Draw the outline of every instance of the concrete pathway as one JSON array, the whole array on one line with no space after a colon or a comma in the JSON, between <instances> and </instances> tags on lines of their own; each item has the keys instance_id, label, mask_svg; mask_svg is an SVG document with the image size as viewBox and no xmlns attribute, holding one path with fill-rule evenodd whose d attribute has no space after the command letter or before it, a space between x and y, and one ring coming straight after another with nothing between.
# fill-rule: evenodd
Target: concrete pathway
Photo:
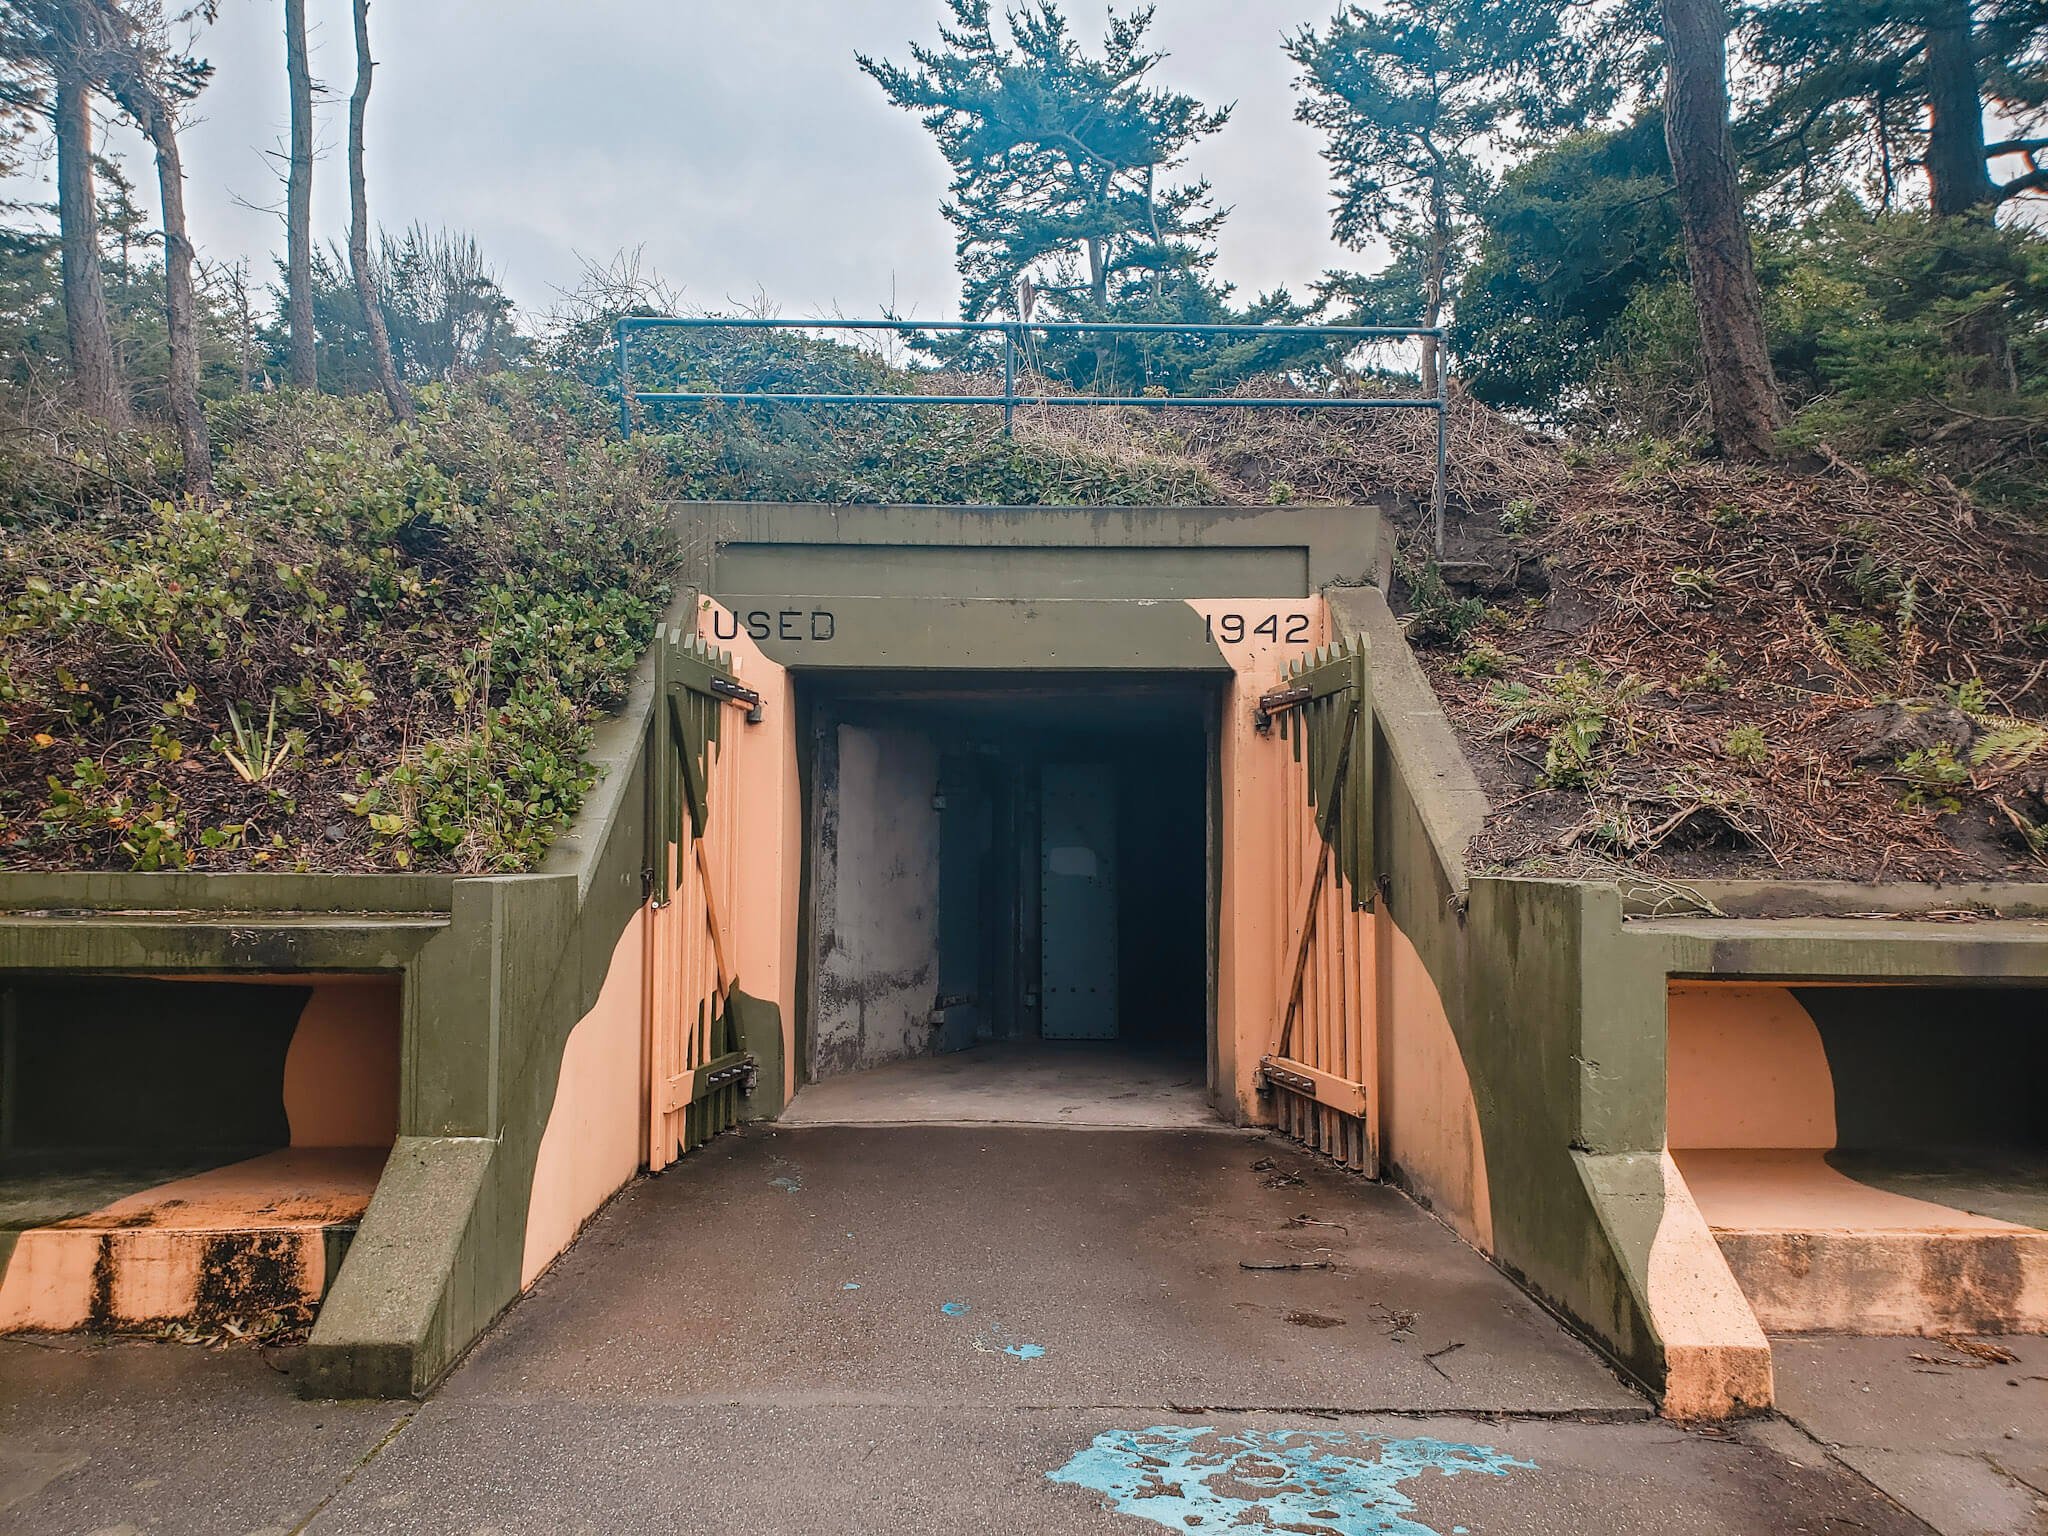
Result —
<instances>
[{"instance_id":1,"label":"concrete pathway","mask_svg":"<svg viewBox=\"0 0 2048 1536\"><path fill-rule=\"evenodd\" d=\"M1947 1536L1988 1536L2048 1532L2048 1338L2029 1336L1952 1343L1916 1338L1780 1338L1773 1343L1780 1411L1806 1445L1788 1436L1773 1442L1810 1465L1829 1455L1871 1480Z\"/></svg>"},{"instance_id":2,"label":"concrete pathway","mask_svg":"<svg viewBox=\"0 0 2048 1536\"><path fill-rule=\"evenodd\" d=\"M1208 1098L1203 1064L1107 1043L1033 1043L982 1044L967 1050L828 1078L802 1088L780 1121L781 1126L1002 1124L1158 1129L1220 1127Z\"/></svg>"},{"instance_id":3,"label":"concrete pathway","mask_svg":"<svg viewBox=\"0 0 2048 1536\"><path fill-rule=\"evenodd\" d=\"M1783 1420L1732 1433L1673 1428L1517 1290L1398 1194L1339 1173L1284 1142L1228 1132L932 1128L755 1130L725 1137L618 1199L426 1405L303 1403L292 1396L289 1357L62 1340L0 1342L0 1531L888 1533L1275 1530L1417 1536L1827 1532L1901 1536L1930 1529Z\"/></svg>"}]
</instances>

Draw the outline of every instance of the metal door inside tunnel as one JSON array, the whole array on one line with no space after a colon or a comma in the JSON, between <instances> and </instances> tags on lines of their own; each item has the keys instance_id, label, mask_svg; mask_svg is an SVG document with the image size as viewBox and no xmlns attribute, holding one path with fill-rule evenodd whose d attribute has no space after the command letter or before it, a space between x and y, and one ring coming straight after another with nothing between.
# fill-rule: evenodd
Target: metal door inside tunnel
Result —
<instances>
[{"instance_id":1,"label":"metal door inside tunnel","mask_svg":"<svg viewBox=\"0 0 2048 1536\"><path fill-rule=\"evenodd\" d=\"M1118 896L1116 878L1116 783L1111 765L1098 763L1057 763L1045 765L1041 778L1041 1037L1050 1040L1106 1040L1118 1037Z\"/></svg>"},{"instance_id":2,"label":"metal door inside tunnel","mask_svg":"<svg viewBox=\"0 0 2048 1536\"><path fill-rule=\"evenodd\" d=\"M941 758L936 808L939 812L938 928L938 994L932 1016L933 1050L951 1053L971 1047L991 1023L993 981L990 942L996 919L992 901L992 801L975 754L954 753Z\"/></svg>"},{"instance_id":3,"label":"metal door inside tunnel","mask_svg":"<svg viewBox=\"0 0 2048 1536\"><path fill-rule=\"evenodd\" d=\"M971 690L918 680L806 691L805 907L808 955L800 1043L806 1081L989 1047L1105 1048L1142 1060L1213 1063L1216 695L1213 687L1147 678L1085 689L1023 681Z\"/></svg>"}]
</instances>

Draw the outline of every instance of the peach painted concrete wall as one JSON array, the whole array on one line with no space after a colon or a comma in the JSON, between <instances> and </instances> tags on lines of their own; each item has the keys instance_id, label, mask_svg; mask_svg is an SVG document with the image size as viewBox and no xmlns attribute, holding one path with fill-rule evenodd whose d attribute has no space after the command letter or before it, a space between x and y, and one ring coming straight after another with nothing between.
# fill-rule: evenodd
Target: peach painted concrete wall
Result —
<instances>
[{"instance_id":1,"label":"peach painted concrete wall","mask_svg":"<svg viewBox=\"0 0 2048 1536\"><path fill-rule=\"evenodd\" d=\"M749 725L736 707L726 720L727 733L746 733L737 800L738 844L747 854L738 866L733 961L738 986L749 996L777 1006L783 1034L783 1101L795 1093L797 1066L795 1040L798 919L800 906L803 823L798 773L798 745L794 692L786 669L767 658L729 612L708 598L700 600L699 635L732 653L736 675L762 696L764 719ZM725 629L738 631L737 638L717 639L714 615L726 614Z\"/></svg>"},{"instance_id":2,"label":"peach painted concrete wall","mask_svg":"<svg viewBox=\"0 0 2048 1536\"><path fill-rule=\"evenodd\" d=\"M233 1297L238 1265L260 1263L267 1288L280 1283L308 1305L318 1300L327 1281L324 1228L357 1221L368 1203L397 1130L400 1067L401 983L397 976L226 975L176 979L311 988L287 1048L281 1088L291 1147L142 1190L85 1214L21 1233L0 1280L0 1332L134 1326L193 1318L210 1266L213 1292Z\"/></svg>"},{"instance_id":3,"label":"peach painted concrete wall","mask_svg":"<svg viewBox=\"0 0 2048 1536\"><path fill-rule=\"evenodd\" d=\"M338 977L317 979L289 1044L283 1075L283 1098L293 1147L390 1147L397 1133L400 1082L401 988L398 977Z\"/></svg>"},{"instance_id":4,"label":"peach painted concrete wall","mask_svg":"<svg viewBox=\"0 0 2048 1536\"><path fill-rule=\"evenodd\" d=\"M1459 1233L1483 1252L1493 1252L1494 1236L1484 1146L1469 1074L1436 986L1410 940L1389 918L1375 915L1375 933L1381 937L1382 1010L1379 1025L1381 1052L1382 1154L1407 1184Z\"/></svg>"},{"instance_id":5,"label":"peach painted concrete wall","mask_svg":"<svg viewBox=\"0 0 2048 1536\"><path fill-rule=\"evenodd\" d=\"M1650 1317L1666 1350L1667 1375L1662 1410L1666 1416L1681 1419L1718 1419L1771 1406L1774 1386L1770 1345L1669 1152L1661 1156L1664 1202L1646 1273Z\"/></svg>"},{"instance_id":6,"label":"peach painted concrete wall","mask_svg":"<svg viewBox=\"0 0 2048 1536\"><path fill-rule=\"evenodd\" d=\"M1299 846L1309 829L1287 816L1294 747L1277 732L1259 734L1253 721L1257 695L1281 683L1285 666L1331 639L1326 605L1315 600L1190 600L1189 606L1213 622L1226 612L1246 616L1244 642L1216 641L1236 673L1226 700L1221 738L1222 856L1218 957L1218 1100L1243 1124L1264 1123L1272 1114L1255 1091L1258 1058L1271 1048L1296 893L1283 875L1286 852ZM1482 1251L1492 1251L1493 1231L1483 1143L1468 1073L1435 985L1409 940L1388 919L1375 914L1380 1050L1381 1153L1445 1220ZM1286 617L1303 612L1312 618L1308 643L1285 641ZM1257 623L1270 615L1280 619L1277 637L1256 636Z\"/></svg>"},{"instance_id":7,"label":"peach painted concrete wall","mask_svg":"<svg viewBox=\"0 0 2048 1536\"><path fill-rule=\"evenodd\" d=\"M1715 1282L1704 1253L1682 1271L1651 1256L1652 1315L1671 1350L1674 1404L1696 1399L1709 1406L1667 1412L1713 1412L1718 1366L1690 1365L1698 1380L1680 1377L1684 1321L1705 1306L1724 1313L1722 1292L1735 1288L1751 1326L1776 1332L1922 1333L2037 1330L2048 1326L2048 1233L1861 1182L1828 1163L1838 1132L1832 1071L1815 1021L1785 986L1701 982L1672 984L1668 1004L1668 1131L1666 1228L1682 1229L1688 1254L1699 1249L1694 1226L1712 1242L1727 1283ZM1713 1325L1731 1333L1735 1325L1722 1318Z\"/></svg>"},{"instance_id":8,"label":"peach painted concrete wall","mask_svg":"<svg viewBox=\"0 0 2048 1536\"><path fill-rule=\"evenodd\" d=\"M1294 599L1190 599L1189 606L1212 622L1226 613L1245 616L1245 640L1230 644L1217 633L1215 642L1236 673L1225 700L1220 745L1222 821L1217 968L1217 1081L1211 1087L1217 1106L1243 1125L1271 1119L1255 1090L1258 1059L1270 1046L1292 893L1282 887L1282 838L1300 839L1301 829L1285 825L1286 774L1293 770L1292 749L1277 732L1261 735L1253 723L1257 696L1281 683L1283 665L1329 640L1327 607L1320 597ZM1286 642L1288 617L1305 614L1310 620L1308 641ZM1257 625L1270 616L1278 620L1275 638L1255 635Z\"/></svg>"},{"instance_id":9,"label":"peach painted concrete wall","mask_svg":"<svg viewBox=\"0 0 2048 1536\"><path fill-rule=\"evenodd\" d=\"M555 1096L537 1156L525 1228L521 1276L522 1289L529 1285L574 1237L584 1222L635 1174L641 1163L646 1110L641 1064L644 990L645 912L636 912L618 941L596 1003L571 1031L565 1046Z\"/></svg>"},{"instance_id":10,"label":"peach painted concrete wall","mask_svg":"<svg viewBox=\"0 0 2048 1536\"><path fill-rule=\"evenodd\" d=\"M1668 1144L1676 1149L1758 1147L1831 1148L1837 1145L1833 1077L1816 1024L1791 991L1784 986L1674 983L1668 991Z\"/></svg>"}]
</instances>

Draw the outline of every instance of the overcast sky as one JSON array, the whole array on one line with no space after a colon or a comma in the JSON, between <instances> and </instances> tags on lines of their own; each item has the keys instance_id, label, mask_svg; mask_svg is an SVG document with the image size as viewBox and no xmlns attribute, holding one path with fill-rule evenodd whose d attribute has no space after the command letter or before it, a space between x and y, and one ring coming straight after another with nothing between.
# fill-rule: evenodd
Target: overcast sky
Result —
<instances>
[{"instance_id":1,"label":"overcast sky","mask_svg":"<svg viewBox=\"0 0 2048 1536\"><path fill-rule=\"evenodd\" d=\"M937 211L947 179L943 160L912 116L893 109L853 61L857 51L905 60L910 40L933 42L942 0L378 0L370 14L378 68L368 135L372 217L394 229L415 220L470 230L521 305L543 309L581 264L634 246L699 309L764 295L785 314L898 312L941 319L957 312L950 230ZM1160 0L1152 37L1169 55L1156 78L1211 103L1236 102L1233 121L1190 160L1233 212L1222 233L1219 273L1248 295L1283 283L1298 289L1345 256L1328 241L1328 188L1315 134L1292 120L1291 65L1280 50L1282 34L1335 8L1330 0ZM201 40L217 71L185 140L193 234L208 260L261 257L282 245L276 163L287 118L280 5L273 0L222 0L220 20ZM331 93L321 107L314 223L321 239L346 235L345 108L353 67L348 0L308 0L314 72ZM1062 0L1085 42L1100 41L1101 4ZM132 138L113 138L146 191L154 169Z\"/></svg>"}]
</instances>

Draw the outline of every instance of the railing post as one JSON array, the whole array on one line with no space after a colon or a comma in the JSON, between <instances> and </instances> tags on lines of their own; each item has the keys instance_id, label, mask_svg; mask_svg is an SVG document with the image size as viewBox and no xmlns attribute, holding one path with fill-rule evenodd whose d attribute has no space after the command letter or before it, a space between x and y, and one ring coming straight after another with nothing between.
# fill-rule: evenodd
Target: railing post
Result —
<instances>
[{"instance_id":1,"label":"railing post","mask_svg":"<svg viewBox=\"0 0 2048 1536\"><path fill-rule=\"evenodd\" d=\"M802 320L773 317L672 317L630 316L615 321L621 437L630 437L639 396L631 380L630 337L634 330L670 327L689 329L724 327L748 330L954 331L980 336L1001 333L1003 349L1003 390L959 395L919 393L819 393L652 389L646 397L660 406L704 403L952 406L1002 405L1006 435L1013 435L1015 409L1025 398L1042 405L1202 406L1265 409L1350 408L1431 409L1436 415L1437 462L1431 500L1434 537L1439 558L1443 551L1448 492L1448 372L1440 366L1434 396L1362 397L1356 395L1281 397L1145 395L1056 395L1039 389L1027 397L1018 389L1019 345L1028 329L1069 336L1266 335L1281 333L1380 341L1444 336L1442 326L1274 326L1252 323L1088 322L1052 321L1033 324L1019 319L913 323L896 319ZM1028 367L1035 355L1026 347L1022 361Z\"/></svg>"},{"instance_id":2,"label":"railing post","mask_svg":"<svg viewBox=\"0 0 2048 1536\"><path fill-rule=\"evenodd\" d=\"M623 438L630 438L632 429L630 389L628 367L628 323L621 317L615 328L620 397L620 427Z\"/></svg>"},{"instance_id":3,"label":"railing post","mask_svg":"<svg viewBox=\"0 0 2048 1536\"><path fill-rule=\"evenodd\" d=\"M1006 437L1012 434L1015 400L1014 386L1015 370L1015 333L1013 328L1006 326L1003 332L1004 348L1004 420Z\"/></svg>"},{"instance_id":4,"label":"railing post","mask_svg":"<svg viewBox=\"0 0 2048 1536\"><path fill-rule=\"evenodd\" d=\"M1432 514L1434 542L1436 559L1440 564L1445 554L1445 523L1447 491L1448 374L1447 361L1440 337L1437 350L1436 462L1432 494Z\"/></svg>"}]
</instances>

